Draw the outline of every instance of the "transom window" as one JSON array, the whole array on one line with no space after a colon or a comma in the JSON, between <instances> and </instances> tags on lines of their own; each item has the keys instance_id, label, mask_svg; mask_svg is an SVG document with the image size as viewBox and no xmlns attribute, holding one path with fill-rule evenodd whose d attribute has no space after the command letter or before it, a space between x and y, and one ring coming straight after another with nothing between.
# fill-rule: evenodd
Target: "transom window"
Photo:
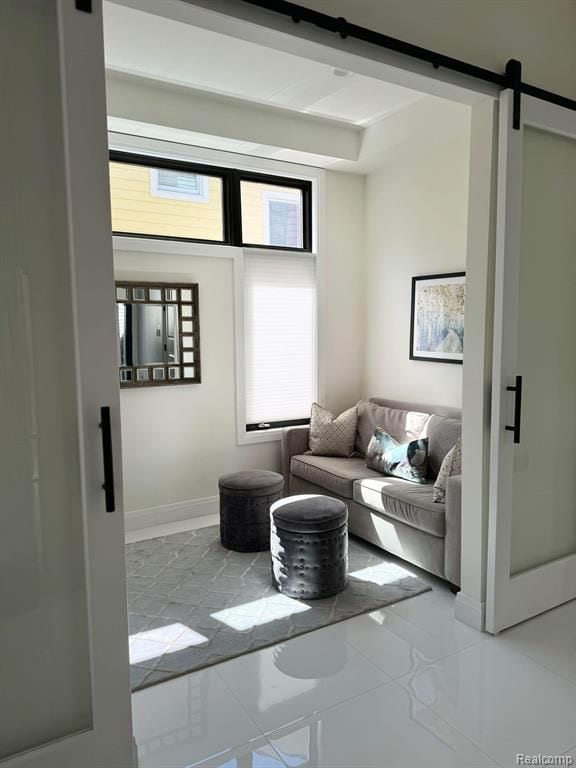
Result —
<instances>
[{"instance_id":1,"label":"transom window","mask_svg":"<svg viewBox=\"0 0 576 768\"><path fill-rule=\"evenodd\" d=\"M312 251L312 199L310 181L212 166L194 164L189 162L116 151L110 152L110 183L113 231L115 235L217 243L240 246L305 251Z\"/></svg>"}]
</instances>

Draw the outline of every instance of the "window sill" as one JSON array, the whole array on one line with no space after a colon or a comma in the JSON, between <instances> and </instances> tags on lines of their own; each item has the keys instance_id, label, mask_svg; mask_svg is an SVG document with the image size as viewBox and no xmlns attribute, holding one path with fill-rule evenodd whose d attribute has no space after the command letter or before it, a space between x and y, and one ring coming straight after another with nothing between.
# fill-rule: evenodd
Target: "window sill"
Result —
<instances>
[{"instance_id":1,"label":"window sill","mask_svg":"<svg viewBox=\"0 0 576 768\"><path fill-rule=\"evenodd\" d=\"M237 437L237 443L239 446L256 444L260 443L275 442L281 440L282 434L285 429L281 427L279 428L259 431L247 432L246 431L240 432L239 430Z\"/></svg>"},{"instance_id":2,"label":"window sill","mask_svg":"<svg viewBox=\"0 0 576 768\"><path fill-rule=\"evenodd\" d=\"M113 246L116 251L128 251L140 253L151 253L172 254L190 256L199 256L234 259L238 254L242 253L242 249L226 244L176 240L164 240L139 236L113 235Z\"/></svg>"}]
</instances>

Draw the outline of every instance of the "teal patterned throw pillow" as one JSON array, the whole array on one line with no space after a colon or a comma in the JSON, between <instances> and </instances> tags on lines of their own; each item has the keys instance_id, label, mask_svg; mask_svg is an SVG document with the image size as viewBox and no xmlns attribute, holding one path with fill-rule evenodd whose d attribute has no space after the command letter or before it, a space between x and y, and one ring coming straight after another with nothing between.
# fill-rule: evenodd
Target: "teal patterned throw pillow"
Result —
<instances>
[{"instance_id":1,"label":"teal patterned throw pillow","mask_svg":"<svg viewBox=\"0 0 576 768\"><path fill-rule=\"evenodd\" d=\"M417 483L426 483L428 467L428 438L414 440L404 444L399 444L385 431L377 426L371 439L366 452L366 466L380 473L397 477Z\"/></svg>"}]
</instances>

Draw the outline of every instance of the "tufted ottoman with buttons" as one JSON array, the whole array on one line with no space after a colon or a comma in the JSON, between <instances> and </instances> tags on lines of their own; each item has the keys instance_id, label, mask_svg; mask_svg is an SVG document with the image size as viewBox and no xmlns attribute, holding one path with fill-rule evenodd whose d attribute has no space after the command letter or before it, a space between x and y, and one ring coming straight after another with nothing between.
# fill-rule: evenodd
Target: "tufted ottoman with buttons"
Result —
<instances>
[{"instance_id":1,"label":"tufted ottoman with buttons","mask_svg":"<svg viewBox=\"0 0 576 768\"><path fill-rule=\"evenodd\" d=\"M225 475L219 478L221 544L228 549L240 552L254 552L268 550L270 546L270 505L281 498L284 481L282 475L271 471L261 470L250 470Z\"/></svg>"},{"instance_id":2,"label":"tufted ottoman with buttons","mask_svg":"<svg viewBox=\"0 0 576 768\"><path fill-rule=\"evenodd\" d=\"M344 589L347 583L348 539L348 512L346 504L341 500L322 495L301 495L283 498L271 505L271 550L273 583L278 591L290 597L301 599L315 599L331 597Z\"/></svg>"}]
</instances>

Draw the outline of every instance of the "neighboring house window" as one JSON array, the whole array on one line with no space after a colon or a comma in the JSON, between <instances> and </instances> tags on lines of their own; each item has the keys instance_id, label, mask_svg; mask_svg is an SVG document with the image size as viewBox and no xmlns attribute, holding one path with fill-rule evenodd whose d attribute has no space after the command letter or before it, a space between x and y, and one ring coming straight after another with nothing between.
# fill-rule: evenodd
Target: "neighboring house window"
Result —
<instances>
[{"instance_id":1,"label":"neighboring house window","mask_svg":"<svg viewBox=\"0 0 576 768\"><path fill-rule=\"evenodd\" d=\"M276 183L264 181L260 175L256 180L241 179L241 202L243 243L252 246L258 246L310 250L310 242L305 247L306 237L310 241L311 235L310 224L305 225L305 215L310 218L309 193L304 183L286 179L283 185L279 179Z\"/></svg>"},{"instance_id":2,"label":"neighboring house window","mask_svg":"<svg viewBox=\"0 0 576 768\"><path fill-rule=\"evenodd\" d=\"M301 213L302 207L299 193L282 193L264 192L266 242L271 246L302 248L302 228Z\"/></svg>"},{"instance_id":3,"label":"neighboring house window","mask_svg":"<svg viewBox=\"0 0 576 768\"><path fill-rule=\"evenodd\" d=\"M179 199L197 202L209 202L209 194L208 177L193 173L186 173L165 169L150 169L150 178L151 194L156 197L161 197L171 199Z\"/></svg>"},{"instance_id":4,"label":"neighboring house window","mask_svg":"<svg viewBox=\"0 0 576 768\"><path fill-rule=\"evenodd\" d=\"M251 432L289 425L308 422L312 403L317 397L316 300L316 261L313 256L286 254L282 255L272 252L249 252L244 255L243 270L245 415L244 430Z\"/></svg>"}]
</instances>

